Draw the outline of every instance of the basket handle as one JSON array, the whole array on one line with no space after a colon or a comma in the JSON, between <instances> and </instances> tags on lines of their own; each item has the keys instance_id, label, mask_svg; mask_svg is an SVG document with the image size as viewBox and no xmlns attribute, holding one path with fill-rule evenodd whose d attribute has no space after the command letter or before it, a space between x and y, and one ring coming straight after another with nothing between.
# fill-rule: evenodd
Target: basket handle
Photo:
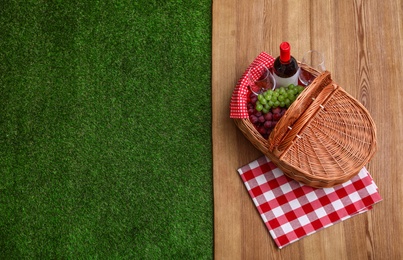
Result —
<instances>
[{"instance_id":1,"label":"basket handle","mask_svg":"<svg viewBox=\"0 0 403 260\"><path fill-rule=\"evenodd\" d=\"M273 152L276 156L280 157L283 152L290 146L292 141L301 130L303 127L318 110L321 104L329 95L334 89L332 86L332 80L329 72L327 71L318 76L298 97L296 101L289 107L284 115L277 124L269 138L269 150Z\"/></svg>"}]
</instances>

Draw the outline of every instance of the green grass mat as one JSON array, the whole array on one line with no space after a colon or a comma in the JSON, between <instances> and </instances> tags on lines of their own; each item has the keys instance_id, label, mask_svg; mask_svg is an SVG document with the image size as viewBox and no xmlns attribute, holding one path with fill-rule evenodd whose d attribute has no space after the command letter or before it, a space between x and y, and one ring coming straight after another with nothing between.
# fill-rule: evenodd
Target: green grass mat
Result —
<instances>
[{"instance_id":1,"label":"green grass mat","mask_svg":"<svg viewBox=\"0 0 403 260\"><path fill-rule=\"evenodd\" d=\"M211 1L25 1L21 2L5 0L0 5L0 259L211 259L213 255L213 219L211 129Z\"/></svg>"}]
</instances>

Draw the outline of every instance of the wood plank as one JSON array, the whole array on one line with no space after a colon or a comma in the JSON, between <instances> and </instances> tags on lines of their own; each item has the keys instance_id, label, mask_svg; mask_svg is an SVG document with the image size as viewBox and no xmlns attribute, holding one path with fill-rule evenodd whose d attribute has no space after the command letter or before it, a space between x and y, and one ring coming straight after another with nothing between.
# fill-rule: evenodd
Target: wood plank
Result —
<instances>
[{"instance_id":1,"label":"wood plank","mask_svg":"<svg viewBox=\"0 0 403 260\"><path fill-rule=\"evenodd\" d=\"M214 0L213 5L212 60L212 109L214 200L214 253L216 259L397 259L403 259L401 244L403 240L403 183L400 171L403 167L403 161L399 158L403 151L403 89L401 85L403 66L401 59L403 52L403 2L399 0L381 1L372 0L336 1L302 1L294 0L284 1L266 0L246 1ZM292 44L292 54L299 60L308 49L315 49L324 53L327 67L335 81L364 104L370 112L377 126L378 140L378 152L368 166L384 200L378 204L370 211L323 230L279 250L272 240L236 171L240 167L261 156L261 152L255 149L236 127L229 117L229 100L235 84L247 66L263 50L277 57L279 42L288 41Z\"/></svg>"}]
</instances>

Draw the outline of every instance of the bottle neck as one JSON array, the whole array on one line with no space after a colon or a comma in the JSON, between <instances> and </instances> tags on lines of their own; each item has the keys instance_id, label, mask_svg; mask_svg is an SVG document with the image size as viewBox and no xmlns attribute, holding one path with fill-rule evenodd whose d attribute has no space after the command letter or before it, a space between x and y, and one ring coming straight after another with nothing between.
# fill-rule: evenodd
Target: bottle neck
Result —
<instances>
[{"instance_id":1,"label":"bottle neck","mask_svg":"<svg viewBox=\"0 0 403 260\"><path fill-rule=\"evenodd\" d=\"M283 64L290 64L291 62L291 58L285 61L280 58L280 63Z\"/></svg>"}]
</instances>

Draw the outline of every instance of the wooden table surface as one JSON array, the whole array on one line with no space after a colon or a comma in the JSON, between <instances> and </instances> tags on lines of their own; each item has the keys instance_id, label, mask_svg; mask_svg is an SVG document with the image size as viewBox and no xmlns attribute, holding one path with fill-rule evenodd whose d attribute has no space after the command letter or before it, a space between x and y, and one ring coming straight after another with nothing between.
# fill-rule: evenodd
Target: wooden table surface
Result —
<instances>
[{"instance_id":1,"label":"wooden table surface","mask_svg":"<svg viewBox=\"0 0 403 260\"><path fill-rule=\"evenodd\" d=\"M403 0L380 1L376 0L311 1L297 0L282 1L278 0L213 0L212 78L214 203L214 249L215 259L397 259L403 259L403 72ZM372 210L315 233L280 250L276 247L236 170L262 155L242 134L229 117L229 102L232 91L243 72L262 50L277 57L279 53L279 44L283 41L290 42L293 56L300 60L305 51L315 49L324 53L327 68L336 82L367 107L377 126L378 151L367 167L379 188L383 201L375 205Z\"/></svg>"}]
</instances>

